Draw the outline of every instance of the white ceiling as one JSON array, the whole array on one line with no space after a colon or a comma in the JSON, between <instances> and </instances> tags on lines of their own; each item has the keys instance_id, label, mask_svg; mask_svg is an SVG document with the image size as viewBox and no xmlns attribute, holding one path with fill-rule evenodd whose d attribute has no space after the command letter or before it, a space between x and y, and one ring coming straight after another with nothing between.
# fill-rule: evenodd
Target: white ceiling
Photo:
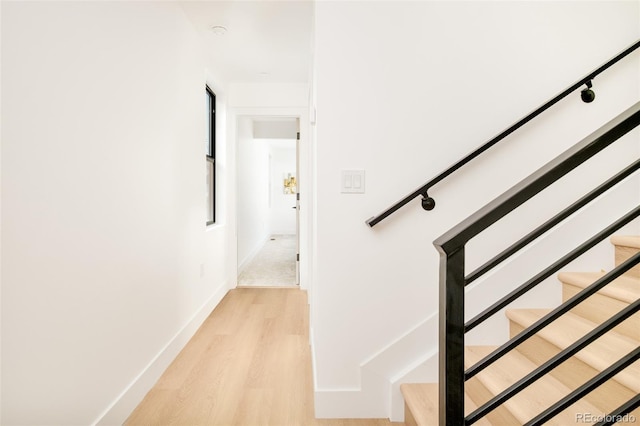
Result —
<instances>
[{"instance_id":1,"label":"white ceiling","mask_svg":"<svg viewBox=\"0 0 640 426\"><path fill-rule=\"evenodd\" d=\"M214 74L229 82L273 82L306 83L309 75L311 56L311 31L313 19L313 0L291 1L248 1L238 0L224 1L210 0L208 1L180 1L181 6L204 40ZM217 25L224 26L229 30L223 36L215 35L210 28Z\"/></svg>"}]
</instances>

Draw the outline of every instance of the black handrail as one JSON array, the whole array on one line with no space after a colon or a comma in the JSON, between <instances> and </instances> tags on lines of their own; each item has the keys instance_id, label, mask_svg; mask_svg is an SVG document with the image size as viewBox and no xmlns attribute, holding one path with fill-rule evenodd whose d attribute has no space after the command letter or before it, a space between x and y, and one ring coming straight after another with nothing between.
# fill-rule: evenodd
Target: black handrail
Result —
<instances>
[{"instance_id":1,"label":"black handrail","mask_svg":"<svg viewBox=\"0 0 640 426\"><path fill-rule=\"evenodd\" d=\"M470 216L437 239L433 244L443 247L447 253L453 247L461 247L472 238L543 190L593 156L632 130L640 124L640 101L632 106L542 167Z\"/></svg>"},{"instance_id":2,"label":"black handrail","mask_svg":"<svg viewBox=\"0 0 640 426\"><path fill-rule=\"evenodd\" d=\"M439 416L441 425L454 426L470 424L464 415L464 394L465 382L491 363L622 274L640 261L640 254L633 256L575 296L545 316L465 372L464 367L465 313L465 246L471 239L613 143L640 125L640 101L578 143L501 195L436 240L434 244L440 253L440 320L439 375L440 379ZM620 221L639 216L640 206L623 217Z\"/></svg>"},{"instance_id":3,"label":"black handrail","mask_svg":"<svg viewBox=\"0 0 640 426\"><path fill-rule=\"evenodd\" d=\"M366 220L366 224L371 228L417 197L423 195L422 205L425 210L432 210L435 206L435 200L428 195L428 190L447 177L530 121L583 85L591 86L591 81L598 75L640 47L640 39L617 55L579 80L532 112L457 162L419 188L414 191L381 213Z\"/></svg>"}]
</instances>

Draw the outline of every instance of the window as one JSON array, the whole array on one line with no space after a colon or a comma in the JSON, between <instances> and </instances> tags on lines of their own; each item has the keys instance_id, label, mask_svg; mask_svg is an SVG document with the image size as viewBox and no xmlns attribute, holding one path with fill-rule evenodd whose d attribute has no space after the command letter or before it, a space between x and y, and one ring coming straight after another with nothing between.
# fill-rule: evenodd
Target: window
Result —
<instances>
[{"instance_id":1,"label":"window","mask_svg":"<svg viewBox=\"0 0 640 426\"><path fill-rule=\"evenodd\" d=\"M206 89L207 101L207 139L206 143L207 187L207 226L216 222L216 119L216 97L212 90L207 85Z\"/></svg>"}]
</instances>

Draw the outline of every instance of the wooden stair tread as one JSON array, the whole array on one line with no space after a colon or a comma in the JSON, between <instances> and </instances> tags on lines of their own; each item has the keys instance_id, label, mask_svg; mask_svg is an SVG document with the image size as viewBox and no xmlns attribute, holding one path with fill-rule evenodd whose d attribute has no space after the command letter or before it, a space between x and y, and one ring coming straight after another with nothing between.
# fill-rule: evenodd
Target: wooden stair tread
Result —
<instances>
[{"instance_id":1,"label":"wooden stair tread","mask_svg":"<svg viewBox=\"0 0 640 426\"><path fill-rule=\"evenodd\" d=\"M412 384L402 384L400 387L406 405L411 412L418 426L436 425L438 417L438 385L433 383Z\"/></svg>"},{"instance_id":2,"label":"wooden stair tread","mask_svg":"<svg viewBox=\"0 0 640 426\"><path fill-rule=\"evenodd\" d=\"M523 424L530 420L569 393L569 388L549 374L541 378L504 403L505 407ZM493 395L498 394L536 368L535 364L525 356L516 350L510 352L491 366L481 372L476 376ZM563 426L577 424L575 414L577 412L592 413L596 415L602 415L601 411L591 404L584 400L580 400L569 407L571 411L565 410L545 424ZM493 346L467 346L465 350L465 364L467 369L475 364L497 348Z\"/></svg>"},{"instance_id":3,"label":"wooden stair tread","mask_svg":"<svg viewBox=\"0 0 640 426\"><path fill-rule=\"evenodd\" d=\"M411 383L401 385L401 391L404 397L405 402L409 408L418 426L438 426L438 398L439 392L437 383ZM478 408L473 402L465 393L465 414L468 414ZM487 419L481 419L476 424L483 426L493 426Z\"/></svg>"},{"instance_id":4,"label":"wooden stair tread","mask_svg":"<svg viewBox=\"0 0 640 426\"><path fill-rule=\"evenodd\" d=\"M604 287L597 293L628 303L635 302L640 296L640 279L628 276L621 276ZM587 287L600 278L605 275L605 272L563 272L558 274L558 277L561 282L583 288Z\"/></svg>"},{"instance_id":5,"label":"wooden stair tread","mask_svg":"<svg viewBox=\"0 0 640 426\"><path fill-rule=\"evenodd\" d=\"M537 346L524 345L518 348L539 362L554 354L557 350L566 348L595 328L602 321L625 305L640 299L640 265L637 265L599 291L592 297L537 333L533 344L544 346L545 350L541 352ZM607 368L623 356L640 346L640 330L637 326L638 314L599 338L574 355L574 359L559 367L573 373L576 366L592 375ZM546 374L503 404L504 409L500 422L525 424L550 406L570 393L571 389L551 374ZM508 353L473 378L466 389L480 402L497 395L537 368L536 364L523 353L516 349ZM438 426L438 385L434 383L425 384L402 384L401 388L412 425L423 426ZM563 298L568 299L606 274L602 272L562 272L557 276L563 284ZM603 415L601 410L583 398L550 420L545 424L559 426L582 424L576 420L576 413L588 413L594 416ZM640 361L637 361L615 376L610 386L617 386L612 394L631 392L640 393ZM615 245L615 264L618 265L640 250L640 236L617 236L610 237L611 244ZM514 309L505 311L516 333L520 327L527 328L548 313L549 309ZM466 346L465 351L465 368L469 368L494 351L496 346ZM465 415L475 411L479 406L465 393ZM582 376L578 381L572 376L570 381L564 380L573 387L582 383ZM476 423L480 425L492 425L486 417ZM598 399L592 401L607 410L607 404ZM609 393L609 388L597 390Z\"/></svg>"},{"instance_id":6,"label":"wooden stair tread","mask_svg":"<svg viewBox=\"0 0 640 426\"><path fill-rule=\"evenodd\" d=\"M573 356L599 371L603 371L623 356L640 346L640 341L622 335L614 331L609 331ZM567 313L538 332L537 335L558 347L564 349L595 328L596 324L580 316L571 313ZM506 312L508 318L526 328L540 319L550 311L546 309L513 309ZM636 392L640 392L640 363L636 362L626 368L614 377L620 383Z\"/></svg>"},{"instance_id":7,"label":"wooden stair tread","mask_svg":"<svg viewBox=\"0 0 640 426\"><path fill-rule=\"evenodd\" d=\"M633 248L640 249L640 236L623 236L617 235L611 237L610 240L613 245L620 246L629 247Z\"/></svg>"}]
</instances>

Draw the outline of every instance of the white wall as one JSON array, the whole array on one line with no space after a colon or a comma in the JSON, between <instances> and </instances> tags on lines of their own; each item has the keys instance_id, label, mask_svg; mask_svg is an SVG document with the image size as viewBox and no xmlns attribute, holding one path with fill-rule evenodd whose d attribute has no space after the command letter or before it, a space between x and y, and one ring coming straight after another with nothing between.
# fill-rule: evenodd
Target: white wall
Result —
<instances>
[{"instance_id":1,"label":"white wall","mask_svg":"<svg viewBox=\"0 0 640 426\"><path fill-rule=\"evenodd\" d=\"M2 243L1 245L2 237L2 196L1 198L2 188L2 137L0 137L0 259L2 258ZM2 318L2 263L0 260L0 319ZM2 387L0 384L0 422L2 418ZM0 136L2 133L2 102L0 102ZM2 5L0 2L0 24L2 21ZM2 343L1 332L0 335L0 355L2 352ZM0 47L0 64L2 64L2 50ZM2 84L0 83L0 99L2 99ZM0 65L0 82L2 81L2 68ZM0 365L0 375L1 373L1 363Z\"/></svg>"},{"instance_id":2,"label":"white wall","mask_svg":"<svg viewBox=\"0 0 640 426\"><path fill-rule=\"evenodd\" d=\"M296 207L296 198L295 194L285 194L283 190L283 178L288 174L296 175L296 159L295 140L279 141L276 145L270 141L265 141L269 146L270 170L270 189L271 193L269 209L270 231L273 234L296 234L296 210L291 207Z\"/></svg>"},{"instance_id":3,"label":"white wall","mask_svg":"<svg viewBox=\"0 0 640 426\"><path fill-rule=\"evenodd\" d=\"M308 106L308 85L305 83L261 83L235 82L230 85L230 105L234 107L245 108L253 107L276 108L281 108L304 107ZM274 110L267 116L281 116Z\"/></svg>"},{"instance_id":4,"label":"white wall","mask_svg":"<svg viewBox=\"0 0 640 426\"><path fill-rule=\"evenodd\" d=\"M214 306L235 281L234 235L225 216L236 212L225 207L219 225L205 228L205 66L194 30L175 4L142 2L2 2L2 424L121 424ZM217 82L222 152L226 153L224 132L225 98L223 86Z\"/></svg>"},{"instance_id":5,"label":"white wall","mask_svg":"<svg viewBox=\"0 0 640 426\"><path fill-rule=\"evenodd\" d=\"M316 414L325 417L387 415L389 407L369 399L360 367L437 310L438 256L431 242L474 211L637 100L638 86L638 53L593 81L597 101L588 105L581 102L577 92L524 130L432 190L438 206L431 212L422 211L417 200L372 230L363 222L396 201L632 43L640 36L638 2L317 2L316 7L314 105L317 110L317 246L317 259L312 312L316 383ZM559 187L530 204L514 221L510 219L470 245L468 259L471 268L480 262L622 167L638 155L637 131L586 165L587 172L574 173ZM593 230L584 228L578 236L562 230L555 231L555 241L546 240L532 252L540 257L520 257L520 266L491 277L516 286L522 282L517 270L540 269L577 240L586 239ZM618 207L598 207L583 222L597 229L640 199L640 187L637 178L620 190ZM340 194L340 172L346 169L366 170L366 195ZM546 292L531 300L548 304L560 297ZM425 341L423 352L415 354L415 360L435 348L436 341ZM484 294L492 295L493 287L485 287Z\"/></svg>"},{"instance_id":6,"label":"white wall","mask_svg":"<svg viewBox=\"0 0 640 426\"><path fill-rule=\"evenodd\" d=\"M248 117L240 117L237 122L237 211L238 263L240 271L261 248L270 234L269 221L269 149L268 145L253 138L252 120Z\"/></svg>"}]
</instances>

